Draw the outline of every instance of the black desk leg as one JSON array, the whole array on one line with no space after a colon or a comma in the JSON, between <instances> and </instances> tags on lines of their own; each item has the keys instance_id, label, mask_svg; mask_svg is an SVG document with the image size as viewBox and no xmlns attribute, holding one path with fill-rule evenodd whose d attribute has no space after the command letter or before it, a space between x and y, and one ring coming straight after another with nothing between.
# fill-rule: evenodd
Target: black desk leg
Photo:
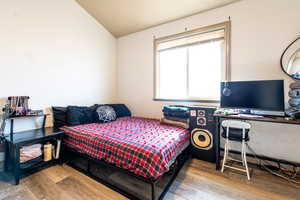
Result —
<instances>
[{"instance_id":1,"label":"black desk leg","mask_svg":"<svg viewBox=\"0 0 300 200\"><path fill-rule=\"evenodd\" d=\"M220 162L221 161L220 158L220 118L218 117L216 117L216 130L217 128L216 133L216 170L220 170L221 167Z\"/></svg>"},{"instance_id":2,"label":"black desk leg","mask_svg":"<svg viewBox=\"0 0 300 200\"><path fill-rule=\"evenodd\" d=\"M5 145L5 157L4 170L5 172L9 171L9 167L10 159L9 161L10 156L8 155L10 155L9 148L10 150L8 142L6 140Z\"/></svg>"},{"instance_id":3,"label":"black desk leg","mask_svg":"<svg viewBox=\"0 0 300 200\"><path fill-rule=\"evenodd\" d=\"M11 122L10 125L10 140L13 141L13 137L14 127L14 120L12 119L9 121Z\"/></svg>"},{"instance_id":4,"label":"black desk leg","mask_svg":"<svg viewBox=\"0 0 300 200\"><path fill-rule=\"evenodd\" d=\"M18 146L14 146L13 151L14 151L13 154L14 158L13 156L13 165L14 173L15 185L18 185L20 180L20 150Z\"/></svg>"}]
</instances>

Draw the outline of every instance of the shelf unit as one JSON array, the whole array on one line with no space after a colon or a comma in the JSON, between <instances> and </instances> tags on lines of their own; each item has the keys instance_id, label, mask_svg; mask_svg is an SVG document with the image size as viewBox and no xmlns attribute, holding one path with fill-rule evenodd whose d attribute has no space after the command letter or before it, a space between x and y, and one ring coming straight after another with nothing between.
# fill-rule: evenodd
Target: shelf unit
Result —
<instances>
[{"instance_id":1,"label":"shelf unit","mask_svg":"<svg viewBox=\"0 0 300 200\"><path fill-rule=\"evenodd\" d=\"M48 114L45 114L41 115L34 115L18 116L10 117L5 120L9 120L10 122L10 138L13 139L14 129L14 121L19 119L23 119L38 118L43 117L43 121L42 126L44 129L46 122L46 121Z\"/></svg>"},{"instance_id":2,"label":"shelf unit","mask_svg":"<svg viewBox=\"0 0 300 200\"><path fill-rule=\"evenodd\" d=\"M7 162L6 171L11 172L12 177L13 175L15 185L19 184L20 179L43 169L54 165L60 163L60 159L53 159L50 161L44 162L42 156L22 163L20 161L20 149L24 146L28 146L39 143L43 144L50 141L55 141L63 139L64 132L56 128L50 127L45 128L45 123L47 115L36 115L32 116L28 116L12 117L7 120L11 120L10 133L6 138L7 146L7 154L6 158ZM43 117L43 128L13 133L14 124L14 120L28 118L36 118L39 117Z\"/></svg>"}]
</instances>

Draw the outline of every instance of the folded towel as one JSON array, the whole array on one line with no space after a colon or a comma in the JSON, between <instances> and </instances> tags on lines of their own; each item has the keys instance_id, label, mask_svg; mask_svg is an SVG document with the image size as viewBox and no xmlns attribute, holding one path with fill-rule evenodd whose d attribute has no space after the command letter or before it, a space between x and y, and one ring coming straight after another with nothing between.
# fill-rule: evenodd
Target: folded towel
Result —
<instances>
[{"instance_id":1,"label":"folded towel","mask_svg":"<svg viewBox=\"0 0 300 200\"><path fill-rule=\"evenodd\" d=\"M162 111L165 112L176 112L185 113L189 113L189 108L188 108L184 106L176 105L167 105L169 106L164 106Z\"/></svg>"},{"instance_id":2,"label":"folded towel","mask_svg":"<svg viewBox=\"0 0 300 200\"><path fill-rule=\"evenodd\" d=\"M164 118L169 120L176 121L189 124L189 118L186 118L176 117L164 115Z\"/></svg>"},{"instance_id":3,"label":"folded towel","mask_svg":"<svg viewBox=\"0 0 300 200\"><path fill-rule=\"evenodd\" d=\"M181 122L170 120L169 120L165 118L161 118L161 124L163 124L175 126L187 129L189 128L189 124Z\"/></svg>"},{"instance_id":4,"label":"folded towel","mask_svg":"<svg viewBox=\"0 0 300 200\"><path fill-rule=\"evenodd\" d=\"M185 119L189 118L189 112L174 112L167 111L163 112L164 116L175 117Z\"/></svg>"},{"instance_id":5,"label":"folded towel","mask_svg":"<svg viewBox=\"0 0 300 200\"><path fill-rule=\"evenodd\" d=\"M22 163L36 158L42 155L41 144L34 144L36 145L26 146L21 148L20 151L20 162Z\"/></svg>"}]
</instances>

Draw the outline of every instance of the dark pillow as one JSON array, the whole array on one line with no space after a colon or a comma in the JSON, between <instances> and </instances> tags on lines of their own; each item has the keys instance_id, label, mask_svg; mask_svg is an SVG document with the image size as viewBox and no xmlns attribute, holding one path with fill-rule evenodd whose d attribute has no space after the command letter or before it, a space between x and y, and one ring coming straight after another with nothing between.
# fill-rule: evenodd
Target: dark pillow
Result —
<instances>
[{"instance_id":1,"label":"dark pillow","mask_svg":"<svg viewBox=\"0 0 300 200\"><path fill-rule=\"evenodd\" d=\"M97 122L101 122L103 123L110 122L116 120L117 116L116 115L115 109L114 111L113 107L106 105L102 105L98 106L95 112L96 112L97 116Z\"/></svg>"},{"instance_id":2,"label":"dark pillow","mask_svg":"<svg viewBox=\"0 0 300 200\"><path fill-rule=\"evenodd\" d=\"M61 127L65 125L67 125L67 108L65 107L52 107L53 117L54 123L54 127L58 127L57 128Z\"/></svg>"},{"instance_id":3,"label":"dark pillow","mask_svg":"<svg viewBox=\"0 0 300 200\"><path fill-rule=\"evenodd\" d=\"M95 122L94 115L95 110L91 107L77 106L68 106L67 109L67 116L68 126L74 126L82 124L94 123Z\"/></svg>"},{"instance_id":4,"label":"dark pillow","mask_svg":"<svg viewBox=\"0 0 300 200\"><path fill-rule=\"evenodd\" d=\"M131 113L127 106L124 104L95 104L95 105L91 107L94 107L96 110L97 108L98 107L103 105L107 105L110 106L115 110L117 118L122 117L131 117Z\"/></svg>"},{"instance_id":5,"label":"dark pillow","mask_svg":"<svg viewBox=\"0 0 300 200\"><path fill-rule=\"evenodd\" d=\"M117 118L122 117L126 117L126 116L130 117L131 115L131 113L127 106L123 104L105 104L112 107L113 107L113 108L115 111L117 115Z\"/></svg>"}]
</instances>

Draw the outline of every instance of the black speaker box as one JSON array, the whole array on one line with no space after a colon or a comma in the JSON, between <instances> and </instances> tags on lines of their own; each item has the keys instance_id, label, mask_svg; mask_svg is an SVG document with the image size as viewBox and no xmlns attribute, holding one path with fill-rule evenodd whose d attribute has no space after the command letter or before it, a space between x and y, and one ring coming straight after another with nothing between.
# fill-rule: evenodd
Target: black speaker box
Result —
<instances>
[{"instance_id":1,"label":"black speaker box","mask_svg":"<svg viewBox=\"0 0 300 200\"><path fill-rule=\"evenodd\" d=\"M198 159L214 163L216 162L216 148L217 144L216 135L216 127L217 125L214 116L213 117L216 107L196 106L191 106L190 109L190 126L189 124L191 135L191 153L193 158L198 158Z\"/></svg>"}]
</instances>

